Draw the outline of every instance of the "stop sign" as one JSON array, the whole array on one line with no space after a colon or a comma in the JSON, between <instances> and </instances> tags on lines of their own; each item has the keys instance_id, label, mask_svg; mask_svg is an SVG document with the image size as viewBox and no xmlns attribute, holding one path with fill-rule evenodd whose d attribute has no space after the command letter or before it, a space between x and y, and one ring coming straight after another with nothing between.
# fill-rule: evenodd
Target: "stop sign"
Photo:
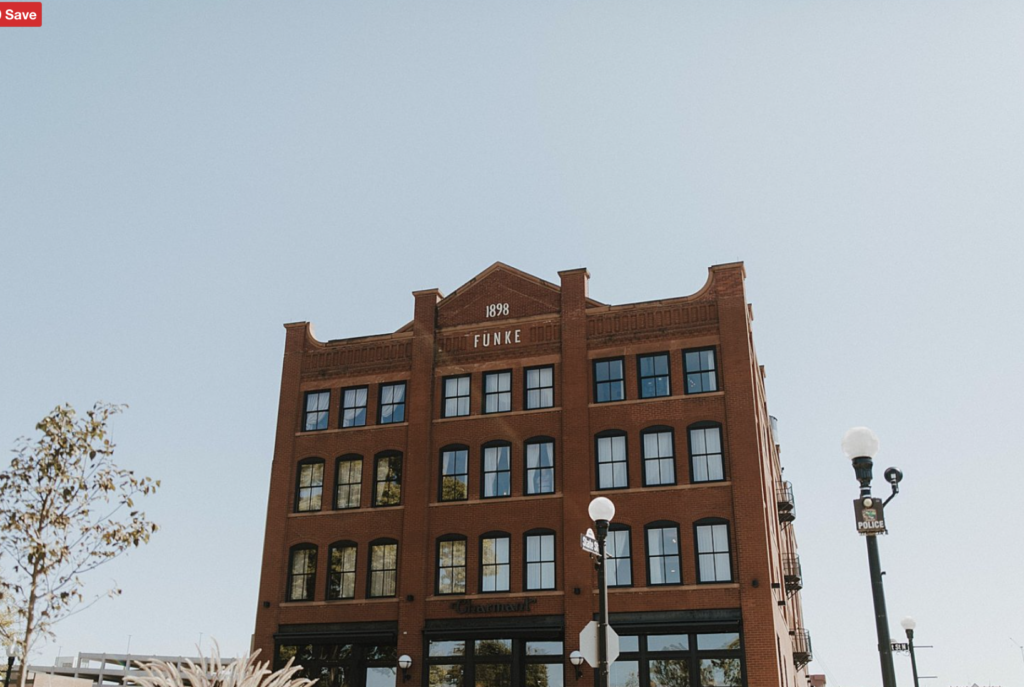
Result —
<instances>
[{"instance_id":1,"label":"stop sign","mask_svg":"<svg viewBox=\"0 0 1024 687\"><path fill-rule=\"evenodd\" d=\"M590 666L595 668L599 667L599 660L598 649L599 645L598 636L599 625L597 621L590 621L579 634L579 650ZM619 657L619 636L609 624L607 631L606 639L607 653L607 659L609 666Z\"/></svg>"}]
</instances>

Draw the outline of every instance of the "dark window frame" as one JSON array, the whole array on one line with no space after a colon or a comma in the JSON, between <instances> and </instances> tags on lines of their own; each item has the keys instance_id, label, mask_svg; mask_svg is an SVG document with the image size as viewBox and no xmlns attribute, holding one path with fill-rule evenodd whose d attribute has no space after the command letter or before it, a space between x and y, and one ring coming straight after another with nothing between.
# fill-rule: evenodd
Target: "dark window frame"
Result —
<instances>
[{"instance_id":1,"label":"dark window frame","mask_svg":"<svg viewBox=\"0 0 1024 687\"><path fill-rule=\"evenodd\" d=\"M300 543L290 547L287 562L286 589L285 601L290 602L302 602L315 601L316 575L318 564L318 547L311 543ZM307 596L302 598L296 598L292 596L295 576L294 570L295 555L301 551L312 551L313 567L312 573L302 573L298 574L308 578L305 584Z\"/></svg>"},{"instance_id":2,"label":"dark window frame","mask_svg":"<svg viewBox=\"0 0 1024 687\"><path fill-rule=\"evenodd\" d=\"M399 584L398 575L399 561L398 540L391 538L379 538L370 542L367 546L368 553L367 568L368 572L366 586L366 598L393 598L397 597ZM389 546L394 544L395 548L394 568L383 568L376 572L373 567L373 552L375 547L382 546ZM385 573L394 571L394 594L373 595L374 572Z\"/></svg>"},{"instance_id":3,"label":"dark window frame","mask_svg":"<svg viewBox=\"0 0 1024 687\"><path fill-rule=\"evenodd\" d=\"M696 580L698 584L718 584L734 582L736 578L731 534L731 524L727 519L719 517L709 517L698 520L693 523L693 540ZM724 553L728 554L730 579L723 579L703 580L701 573L701 555L717 555L723 553L722 551L701 552L699 547L698 528L715 525L724 525L726 529L726 543L728 547Z\"/></svg>"},{"instance_id":4,"label":"dark window frame","mask_svg":"<svg viewBox=\"0 0 1024 687\"><path fill-rule=\"evenodd\" d=\"M626 371L625 358L621 356L606 358L592 360L591 370L593 382L593 399L594 403L607 403L620 402L628 399L625 387L625 377ZM604 381L598 381L597 365L610 362L619 362L621 377L616 379L610 378ZM621 394L621 398L610 398L604 401L600 400L600 396L599 389L601 384L611 384L617 381L620 386Z\"/></svg>"},{"instance_id":5,"label":"dark window frame","mask_svg":"<svg viewBox=\"0 0 1024 687\"><path fill-rule=\"evenodd\" d=\"M725 436L723 424L715 421L700 421L691 424L686 428L687 434L687 446L690 481L693 484L699 484L720 482L727 481ZM718 429L720 449L720 457L722 472L722 479L716 479L698 480L696 477L696 472L694 468L694 460L695 456L693 448L692 430L706 430L708 429ZM711 455L706 453L698 455L706 456Z\"/></svg>"},{"instance_id":6,"label":"dark window frame","mask_svg":"<svg viewBox=\"0 0 1024 687\"><path fill-rule=\"evenodd\" d=\"M398 381L381 383L378 386L378 424L384 425L389 424L401 424L407 421L406 407L408 399L408 380L396 380ZM403 388L402 400L398 403L394 402L384 403L384 389L388 387L396 387L401 385ZM392 411L391 418L394 418L394 408L398 406L402 407L402 418L398 420L391 419L387 421L384 420L384 406L392 406Z\"/></svg>"},{"instance_id":7,"label":"dark window frame","mask_svg":"<svg viewBox=\"0 0 1024 687\"><path fill-rule=\"evenodd\" d=\"M438 502L455 502L468 500L470 487L468 478L469 472L469 446L462 444L450 444L441 448L439 452L439 463ZM452 451L466 451L466 473L452 473L454 477L462 474L466 478L462 482L465 487L465 495L461 498L445 498L445 480L446 476L445 469L445 453Z\"/></svg>"},{"instance_id":8,"label":"dark window frame","mask_svg":"<svg viewBox=\"0 0 1024 687\"><path fill-rule=\"evenodd\" d=\"M537 410L551 408L556 406L555 391L555 378L554 365L543 365L524 368L523 375L523 406L524 410ZM543 370L551 370L551 386L545 386L529 387L529 373L532 371L540 371ZM531 391L542 391L546 389L551 389L551 405L531 405L529 400Z\"/></svg>"},{"instance_id":9,"label":"dark window frame","mask_svg":"<svg viewBox=\"0 0 1024 687\"><path fill-rule=\"evenodd\" d=\"M486 594L507 593L511 591L512 539L511 535L507 532L503 531L490 531L480 535L478 539L478 552L479 594ZM493 564L486 564L497 569L503 567L507 569L508 573L508 588L504 589L484 590L484 541L487 539L503 539L507 540L508 558L507 562L503 563L497 562ZM499 579L496 575L495 580Z\"/></svg>"},{"instance_id":10,"label":"dark window frame","mask_svg":"<svg viewBox=\"0 0 1024 687\"><path fill-rule=\"evenodd\" d=\"M627 585L616 582L615 584L608 583L608 588L629 587L634 587L632 547L633 542L632 529L630 525L619 523L614 523L609 526L609 535L613 532L626 532L629 536L629 559L630 581ZM611 551L606 548L607 557L606 561L616 561L623 560L623 558L610 555ZM616 570L616 581L618 577Z\"/></svg>"},{"instance_id":11,"label":"dark window frame","mask_svg":"<svg viewBox=\"0 0 1024 687\"><path fill-rule=\"evenodd\" d=\"M513 495L512 484L512 476L514 459L511 442L504 440L493 440L485 443L481 446L480 453L481 478L480 483L480 499L492 499L509 498ZM506 447L508 450L508 494L497 494L490 496L487 495L486 487L488 474L500 474L506 471L498 470L488 472L486 468L487 449Z\"/></svg>"},{"instance_id":12,"label":"dark window frame","mask_svg":"<svg viewBox=\"0 0 1024 687\"><path fill-rule=\"evenodd\" d=\"M331 398L331 389L319 389L321 390L308 391L304 393L302 411L302 422L301 431L306 432L326 431L330 426L329 421ZM318 396L323 394L327 394L327 407L323 409L319 408L319 401L317 402L318 408L313 410L309 409L310 398L315 395ZM318 417L313 428L308 428L310 415L324 413L323 426L320 426L320 420Z\"/></svg>"},{"instance_id":13,"label":"dark window frame","mask_svg":"<svg viewBox=\"0 0 1024 687\"><path fill-rule=\"evenodd\" d=\"M685 349L682 352L684 394L688 395L696 395L706 393L711 393L721 390L721 385L719 379L719 357L717 354L717 347L713 346L708 346L699 348ZM710 351L712 354L712 359L714 366L708 370L703 369L689 370L687 366L686 359L688 353L700 353ZM703 389L703 377L701 384L702 388L698 391L691 391L690 388L689 378L691 374L696 374L701 375L711 371L714 381L715 389Z\"/></svg>"},{"instance_id":14,"label":"dark window frame","mask_svg":"<svg viewBox=\"0 0 1024 687\"><path fill-rule=\"evenodd\" d=\"M549 436L533 436L523 442L523 496L537 496L557 493L556 450L556 443L554 438ZM550 468L529 468L529 446L534 445L547 444L551 444L551 452L552 464ZM550 469L551 472L551 491L530 492L530 473Z\"/></svg>"},{"instance_id":15,"label":"dark window frame","mask_svg":"<svg viewBox=\"0 0 1024 687\"><path fill-rule=\"evenodd\" d=\"M557 533L551 528L534 528L523 533L523 583L522 587L523 591L545 591L558 589L558 567L557 563L558 553ZM550 561L545 560L533 561L529 560L529 541L531 537L540 537L543 536L552 536L552 557ZM552 587L529 587L529 570L531 564L543 566L548 563L552 564ZM540 575L543 582L543 568Z\"/></svg>"},{"instance_id":16,"label":"dark window frame","mask_svg":"<svg viewBox=\"0 0 1024 687\"><path fill-rule=\"evenodd\" d=\"M620 489L628 489L630 481L629 476L629 460L628 435L625 431L616 429L608 429L595 434L594 439L594 454L595 476L596 479L595 490L602 491ZM620 437L624 439L624 461L609 461L606 463L600 462L600 440L605 438ZM614 470L613 473L612 486L601 486L601 473L600 469L602 464L608 464L613 465L620 462L625 464L626 483L621 486L614 486Z\"/></svg>"},{"instance_id":17,"label":"dark window frame","mask_svg":"<svg viewBox=\"0 0 1024 687\"><path fill-rule=\"evenodd\" d=\"M654 587L671 586L680 586L685 584L685 578L682 564L683 560L682 551L681 530L679 522L667 520L657 520L644 525L644 543L646 578L646 585ZM679 582L662 582L658 583L652 582L651 571L651 558L649 531L653 529L665 529L670 527L675 528L677 544L677 561L679 576ZM663 553L657 558L668 558Z\"/></svg>"},{"instance_id":18,"label":"dark window frame","mask_svg":"<svg viewBox=\"0 0 1024 687\"><path fill-rule=\"evenodd\" d=\"M451 375L442 377L441 388L441 418L465 417L471 415L471 398L472 374L461 374L459 375ZM463 378L467 381L466 395L459 394L449 397L447 393L448 382L462 380ZM463 413L447 414L447 402L450 400L457 400L466 398L466 411Z\"/></svg>"},{"instance_id":19,"label":"dark window frame","mask_svg":"<svg viewBox=\"0 0 1024 687\"><path fill-rule=\"evenodd\" d=\"M403 455L400 451L388 450L377 453L374 457L373 488L371 506L375 508L380 507L394 507L402 505L402 469ZM398 468L396 472L392 467L391 474L397 473L397 479L393 480L385 480L385 482L390 481L398 485L398 498L396 503L380 503L378 484L380 484L379 475L379 466L382 459L397 458L398 462Z\"/></svg>"},{"instance_id":20,"label":"dark window frame","mask_svg":"<svg viewBox=\"0 0 1024 687\"><path fill-rule=\"evenodd\" d=\"M489 415L511 412L515 409L512 402L513 396L514 375L512 369L504 369L502 370L491 370L483 372L481 376L482 400L481 413ZM509 387L507 391L503 391L487 392L487 381L490 376L507 375ZM488 398L492 396L499 397L502 395L506 395L508 399L508 410L494 410L488 411L487 406Z\"/></svg>"},{"instance_id":21,"label":"dark window frame","mask_svg":"<svg viewBox=\"0 0 1024 687\"><path fill-rule=\"evenodd\" d=\"M323 508L323 489L326 473L326 464L323 458L315 457L309 457L297 462L296 469L293 512L298 513L305 513L320 512ZM320 465L321 469L321 473L319 487L319 507L305 510L300 509L301 497L301 493L303 489L308 489L313 490L315 486L311 483L307 488L302 486L303 467Z\"/></svg>"},{"instance_id":22,"label":"dark window frame","mask_svg":"<svg viewBox=\"0 0 1024 687\"><path fill-rule=\"evenodd\" d=\"M645 487L652 486L673 486L678 484L678 473L675 431L673 427L665 425L654 425L641 430L640 435L640 443L642 483ZM671 445L672 451L671 460L673 476L671 481L667 482L663 481L655 484L648 481L647 461L652 460L659 461L667 459L665 457L649 458L646 454L646 444L645 439L648 434L658 434L668 432L671 436ZM659 475L661 471L661 467L659 463Z\"/></svg>"},{"instance_id":23,"label":"dark window frame","mask_svg":"<svg viewBox=\"0 0 1024 687\"><path fill-rule=\"evenodd\" d=\"M327 568L325 598L327 600L347 600L355 598L355 594L358 571L358 544L350 540L341 540L328 545ZM336 596L332 595L332 579L335 573L333 569L333 554L335 550L344 549L352 548L355 552L352 570L343 570L338 573L342 576L342 580L339 584L339 589L344 590L344 575L352 575L352 592L351 596L340 595Z\"/></svg>"},{"instance_id":24,"label":"dark window frame","mask_svg":"<svg viewBox=\"0 0 1024 687\"><path fill-rule=\"evenodd\" d=\"M345 454L337 458L335 462L334 489L334 497L333 506L334 510L347 510L356 509L362 507L363 465L363 456L358 454ZM346 482L344 486L350 486L357 485L356 491L358 503L354 505L343 506L339 505L339 493L342 486L340 482L341 470L341 465L348 462L358 462L359 466L358 474L359 478L357 482Z\"/></svg>"},{"instance_id":25,"label":"dark window frame","mask_svg":"<svg viewBox=\"0 0 1024 687\"><path fill-rule=\"evenodd\" d=\"M452 533L443 535L437 538L435 544L435 578L434 593L438 596L451 596L464 595L469 593L468 584L469 583L468 576L468 540L465 535ZM442 569L441 548L444 543L462 542L463 546L463 565L461 566L463 573L463 590L447 592L441 591L441 573ZM459 566L453 565L446 568L455 571Z\"/></svg>"},{"instance_id":26,"label":"dark window frame","mask_svg":"<svg viewBox=\"0 0 1024 687\"><path fill-rule=\"evenodd\" d=\"M367 426L369 398L369 387L365 385L342 388L340 391L341 407L339 415L339 428L355 428ZM365 402L362 406L357 405L349 406L346 405L346 395L350 392L357 392L361 390L366 393ZM363 411L363 423L346 425L346 414L348 410L356 410L361 408Z\"/></svg>"},{"instance_id":27,"label":"dark window frame","mask_svg":"<svg viewBox=\"0 0 1024 687\"><path fill-rule=\"evenodd\" d=\"M671 356L670 352L664 351L654 353L638 354L636 358L637 374L637 389L638 393L637 398L642 399L663 398L672 396L671 371ZM662 375L657 374L645 376L643 374L643 360L649 358L656 358L659 357L664 357L667 368L666 374ZM657 379L662 377L666 378L667 390L665 394L644 395L644 381L647 379Z\"/></svg>"}]
</instances>

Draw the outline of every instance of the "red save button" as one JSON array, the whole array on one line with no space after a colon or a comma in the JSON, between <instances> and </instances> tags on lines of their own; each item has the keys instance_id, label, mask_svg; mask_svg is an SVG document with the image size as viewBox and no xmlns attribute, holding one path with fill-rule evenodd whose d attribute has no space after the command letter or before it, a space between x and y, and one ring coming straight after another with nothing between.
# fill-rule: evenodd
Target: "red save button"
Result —
<instances>
[{"instance_id":1,"label":"red save button","mask_svg":"<svg viewBox=\"0 0 1024 687\"><path fill-rule=\"evenodd\" d=\"M0 27L40 27L42 23L42 2L0 2Z\"/></svg>"}]
</instances>

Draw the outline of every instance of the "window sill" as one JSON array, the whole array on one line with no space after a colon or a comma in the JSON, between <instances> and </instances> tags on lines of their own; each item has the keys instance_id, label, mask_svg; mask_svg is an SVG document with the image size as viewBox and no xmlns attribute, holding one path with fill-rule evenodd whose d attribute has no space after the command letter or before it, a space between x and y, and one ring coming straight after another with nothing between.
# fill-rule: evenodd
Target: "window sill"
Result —
<instances>
[{"instance_id":1,"label":"window sill","mask_svg":"<svg viewBox=\"0 0 1024 687\"><path fill-rule=\"evenodd\" d=\"M380 424L366 425L357 427L337 428L330 428L322 430L310 431L300 431L295 433L295 437L314 436L339 433L348 433L360 431L368 431L379 430L397 427L408 427L408 421L398 423Z\"/></svg>"},{"instance_id":2,"label":"window sill","mask_svg":"<svg viewBox=\"0 0 1024 687\"><path fill-rule=\"evenodd\" d=\"M683 400L698 397L711 397L724 396L724 391L719 390L712 392L707 392L691 394L678 394L666 396L646 398L626 399L618 401L596 402L592 402L588 404L589 408L637 404L638 403L653 403L677 400Z\"/></svg>"},{"instance_id":3,"label":"window sill","mask_svg":"<svg viewBox=\"0 0 1024 687\"><path fill-rule=\"evenodd\" d=\"M398 505L396 506L388 506L366 507L343 509L330 509L312 512L300 513L289 513L287 517L292 518L299 518L323 515L350 513L362 513L383 512L404 510L405 505Z\"/></svg>"},{"instance_id":4,"label":"window sill","mask_svg":"<svg viewBox=\"0 0 1024 687\"><path fill-rule=\"evenodd\" d=\"M664 486L638 487L615 488L599 489L592 489L590 493L593 496L599 496L611 493L645 493L676 490L683 490L714 487L727 487L731 486L731 480L724 480L720 481L688 483Z\"/></svg>"},{"instance_id":5,"label":"window sill","mask_svg":"<svg viewBox=\"0 0 1024 687\"><path fill-rule=\"evenodd\" d=\"M558 498L562 497L562 492L555 492L549 494L525 495L502 497L479 498L456 501L439 501L430 503L428 507L445 507L454 506L493 503L504 503L522 501L531 501Z\"/></svg>"},{"instance_id":6,"label":"window sill","mask_svg":"<svg viewBox=\"0 0 1024 687\"><path fill-rule=\"evenodd\" d=\"M444 423L458 421L489 419L496 417L505 417L548 412L561 412L561 406L555 406L551 407L525 410L516 410L492 413L479 413L453 417L434 418L433 423Z\"/></svg>"}]
</instances>

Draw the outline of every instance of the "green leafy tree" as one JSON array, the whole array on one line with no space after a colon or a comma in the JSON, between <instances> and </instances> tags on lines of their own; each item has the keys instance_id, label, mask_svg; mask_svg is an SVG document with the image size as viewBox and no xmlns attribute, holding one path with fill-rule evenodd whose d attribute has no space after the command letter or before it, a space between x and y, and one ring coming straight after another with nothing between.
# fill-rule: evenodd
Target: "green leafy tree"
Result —
<instances>
[{"instance_id":1,"label":"green leafy tree","mask_svg":"<svg viewBox=\"0 0 1024 687\"><path fill-rule=\"evenodd\" d=\"M0 585L5 604L14 613L14 628L9 635L24 662L41 636L52 635L52 624L90 605L104 594L85 602L81 576L134 547L146 543L158 527L133 505L135 497L153 493L160 481L135 476L132 471L118 467L112 458L115 446L108 436L107 421L125 406L97 403L81 419L70 405L58 406L37 424L38 439L19 438L9 467L0 474L0 563L4 567ZM22 671L20 685L25 686L26 671ZM115 587L105 595L120 594Z\"/></svg>"}]
</instances>

